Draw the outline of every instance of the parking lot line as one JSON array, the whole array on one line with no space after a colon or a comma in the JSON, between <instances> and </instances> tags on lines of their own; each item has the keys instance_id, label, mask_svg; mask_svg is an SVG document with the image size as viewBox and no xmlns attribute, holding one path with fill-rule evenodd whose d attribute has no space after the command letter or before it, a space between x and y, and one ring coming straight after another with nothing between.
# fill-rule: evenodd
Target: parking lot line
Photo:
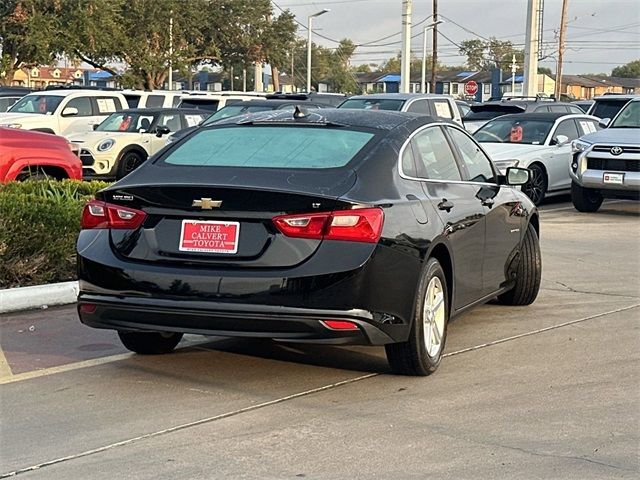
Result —
<instances>
[{"instance_id":1,"label":"parking lot line","mask_svg":"<svg viewBox=\"0 0 640 480\"><path fill-rule=\"evenodd\" d=\"M114 448L131 444L135 442L152 438L224 419L253 411L288 401L344 386L382 375L381 373L371 373L281 397L254 405L230 411L224 413L141 435L74 454L50 460L9 472L0 474L0 479L11 477L68 461L103 452ZM467 353L522 338L561 328L613 314L630 310L640 307L640 302L633 305L616 309L531 331L448 353L442 356L447 357ZM101 363L107 363L111 361L116 361L113 357L120 357L127 358L133 354L125 354L103 358ZM80 362L82 366L65 370L66 371L86 367L88 363L97 361L91 360L86 362ZM74 364L67 367L73 367Z\"/></svg>"},{"instance_id":2,"label":"parking lot line","mask_svg":"<svg viewBox=\"0 0 640 480\"><path fill-rule=\"evenodd\" d=\"M9 378L13 375L10 366L2 349L0 347L0 385L4 379Z\"/></svg>"}]
</instances>

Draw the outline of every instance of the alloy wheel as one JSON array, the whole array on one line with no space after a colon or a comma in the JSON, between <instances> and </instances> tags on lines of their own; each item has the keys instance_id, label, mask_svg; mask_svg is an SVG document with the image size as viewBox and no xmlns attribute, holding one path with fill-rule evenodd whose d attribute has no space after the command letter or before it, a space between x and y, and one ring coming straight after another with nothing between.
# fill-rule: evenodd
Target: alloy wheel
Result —
<instances>
[{"instance_id":1,"label":"alloy wheel","mask_svg":"<svg viewBox=\"0 0 640 480\"><path fill-rule=\"evenodd\" d=\"M426 291L423 309L423 331L425 347L427 354L433 358L437 357L442 347L445 324L445 307L444 290L440 278L434 276L429 282Z\"/></svg>"}]
</instances>

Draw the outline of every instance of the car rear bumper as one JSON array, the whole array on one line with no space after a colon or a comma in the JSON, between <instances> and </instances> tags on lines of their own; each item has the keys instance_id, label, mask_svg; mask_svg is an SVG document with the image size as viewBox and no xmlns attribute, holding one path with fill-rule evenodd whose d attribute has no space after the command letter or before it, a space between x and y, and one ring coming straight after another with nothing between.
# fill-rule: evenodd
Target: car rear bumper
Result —
<instances>
[{"instance_id":1,"label":"car rear bumper","mask_svg":"<svg viewBox=\"0 0 640 480\"><path fill-rule=\"evenodd\" d=\"M114 252L110 247L108 230L81 231L78 241L79 314L84 324L101 328L184 332L226 336L247 336L334 343L373 344L378 345L406 340L409 334L416 290L422 266L420 258L387 246L341 242L324 242L308 260L294 267L275 269L205 267L181 263L131 261ZM342 320L352 322L358 326L358 330L330 330L321 321ZM92 307L81 307L86 304L95 305L95 311L90 312Z\"/></svg>"},{"instance_id":2,"label":"car rear bumper","mask_svg":"<svg viewBox=\"0 0 640 480\"><path fill-rule=\"evenodd\" d=\"M81 294L78 299L78 310L81 322L91 327L133 331L162 331L233 337L271 338L281 341L339 344L382 345L396 341L377 326L372 313L362 310L337 311L301 308L264 306L243 304L228 304L212 302L182 301ZM350 322L356 330L335 330L324 324L325 320L338 320Z\"/></svg>"}]
</instances>

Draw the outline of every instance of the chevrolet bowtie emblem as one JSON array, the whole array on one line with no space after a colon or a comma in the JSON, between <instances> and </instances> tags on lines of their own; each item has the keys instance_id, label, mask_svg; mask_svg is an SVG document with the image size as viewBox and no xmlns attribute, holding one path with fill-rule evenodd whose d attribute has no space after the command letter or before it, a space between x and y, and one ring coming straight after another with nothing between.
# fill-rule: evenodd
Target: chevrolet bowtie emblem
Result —
<instances>
[{"instance_id":1,"label":"chevrolet bowtie emblem","mask_svg":"<svg viewBox=\"0 0 640 480\"><path fill-rule=\"evenodd\" d=\"M202 198L200 199L193 200L192 205L194 207L199 207L204 210L209 210L213 208L219 208L222 204L222 200L213 200L210 198Z\"/></svg>"}]
</instances>

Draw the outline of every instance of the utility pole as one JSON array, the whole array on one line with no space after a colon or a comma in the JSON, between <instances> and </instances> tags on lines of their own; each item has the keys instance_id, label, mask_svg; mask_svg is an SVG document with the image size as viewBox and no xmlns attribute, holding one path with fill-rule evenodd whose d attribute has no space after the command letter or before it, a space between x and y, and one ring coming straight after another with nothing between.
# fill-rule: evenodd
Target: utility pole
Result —
<instances>
[{"instance_id":1,"label":"utility pole","mask_svg":"<svg viewBox=\"0 0 640 480\"><path fill-rule=\"evenodd\" d=\"M173 10L170 10L169 29L169 61L168 84L168 89L173 91L173 69L172 65L173 45Z\"/></svg>"},{"instance_id":2,"label":"utility pole","mask_svg":"<svg viewBox=\"0 0 640 480\"><path fill-rule=\"evenodd\" d=\"M558 56L556 70L556 74L554 94L556 100L561 101L562 85L562 79L563 57L565 46L565 33L567 21L568 0L563 0L562 6L562 10L559 34L559 41Z\"/></svg>"},{"instance_id":3,"label":"utility pole","mask_svg":"<svg viewBox=\"0 0 640 480\"><path fill-rule=\"evenodd\" d=\"M230 90L233 91L234 89L234 68L232 64L230 67Z\"/></svg>"},{"instance_id":4,"label":"utility pole","mask_svg":"<svg viewBox=\"0 0 640 480\"><path fill-rule=\"evenodd\" d=\"M247 91L247 73L246 66L243 66L243 76L242 91L245 92Z\"/></svg>"},{"instance_id":5,"label":"utility pole","mask_svg":"<svg viewBox=\"0 0 640 480\"><path fill-rule=\"evenodd\" d=\"M402 39L401 62L401 70L400 93L409 93L411 52L410 50L412 17L412 0L403 0L402 21Z\"/></svg>"},{"instance_id":6,"label":"utility pole","mask_svg":"<svg viewBox=\"0 0 640 480\"><path fill-rule=\"evenodd\" d=\"M431 93L435 93L436 89L436 80L437 56L437 25L442 22L438 22L438 0L433 0L433 20L434 24L433 28L432 47L432 63L430 89Z\"/></svg>"},{"instance_id":7,"label":"utility pole","mask_svg":"<svg viewBox=\"0 0 640 480\"><path fill-rule=\"evenodd\" d=\"M538 53L539 17L540 0L528 0L525 46L524 67L523 96L535 96L537 93L537 85Z\"/></svg>"}]
</instances>

